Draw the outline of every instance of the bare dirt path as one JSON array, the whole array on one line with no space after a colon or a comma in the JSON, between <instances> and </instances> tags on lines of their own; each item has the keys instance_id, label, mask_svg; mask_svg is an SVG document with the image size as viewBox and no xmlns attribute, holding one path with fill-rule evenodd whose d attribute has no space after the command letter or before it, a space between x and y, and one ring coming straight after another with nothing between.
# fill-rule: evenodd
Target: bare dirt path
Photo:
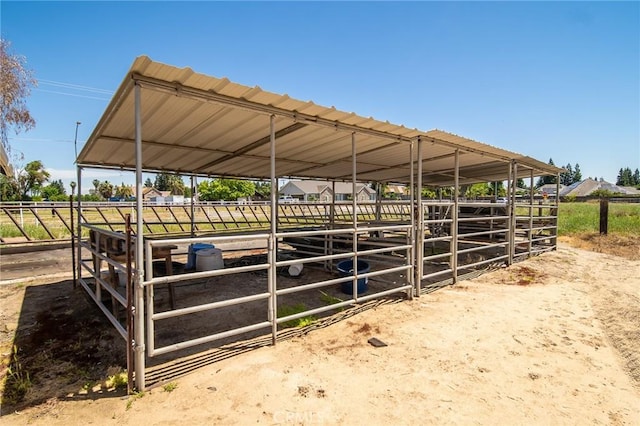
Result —
<instances>
[{"instance_id":1,"label":"bare dirt path","mask_svg":"<svg viewBox=\"0 0 640 426\"><path fill-rule=\"evenodd\" d=\"M640 425L640 262L560 245L558 250L408 302L377 307L344 321L272 347L264 347L205 367L176 380L171 386L128 397L118 392L89 394L62 386L42 403L9 413L3 411L0 423L16 425L133 424L327 424L585 424ZM19 302L19 289L0 288L0 296L11 305ZM377 349L366 342L374 336L389 345ZM2 317L11 320L11 306L2 304Z\"/></svg>"}]
</instances>

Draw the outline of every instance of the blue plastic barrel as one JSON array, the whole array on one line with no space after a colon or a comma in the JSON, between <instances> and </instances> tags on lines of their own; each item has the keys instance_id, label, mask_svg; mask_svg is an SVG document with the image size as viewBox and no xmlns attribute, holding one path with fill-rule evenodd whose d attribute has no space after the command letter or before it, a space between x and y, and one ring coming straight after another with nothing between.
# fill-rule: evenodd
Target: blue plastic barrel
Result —
<instances>
[{"instance_id":1,"label":"blue plastic barrel","mask_svg":"<svg viewBox=\"0 0 640 426\"><path fill-rule=\"evenodd\" d=\"M353 276L354 274L353 259L343 261L337 264L337 269L342 277ZM368 290L368 277L357 279L357 295L362 294ZM370 266L368 262L358 259L357 264L357 273L360 274L366 273L370 271ZM353 294L353 281L349 281L341 284L341 288L343 293L351 295Z\"/></svg>"},{"instance_id":2,"label":"blue plastic barrel","mask_svg":"<svg viewBox=\"0 0 640 426\"><path fill-rule=\"evenodd\" d=\"M189 244L188 255L188 260L185 269L190 270L195 269L196 263L196 252L200 250L216 248L213 244L203 243L195 243L190 245Z\"/></svg>"}]
</instances>

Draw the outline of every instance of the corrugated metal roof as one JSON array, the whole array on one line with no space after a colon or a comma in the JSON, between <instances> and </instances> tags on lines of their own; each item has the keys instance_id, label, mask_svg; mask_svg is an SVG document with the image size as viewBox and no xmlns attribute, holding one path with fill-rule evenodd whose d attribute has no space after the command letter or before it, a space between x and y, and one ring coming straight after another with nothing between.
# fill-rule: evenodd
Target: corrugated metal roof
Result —
<instances>
[{"instance_id":1,"label":"corrugated metal roof","mask_svg":"<svg viewBox=\"0 0 640 426\"><path fill-rule=\"evenodd\" d=\"M249 87L234 83L225 78L218 78L196 73L189 68L179 68L156 62L144 56L137 58L78 157L78 165L135 170L135 156L134 83L141 86L141 106L143 153L143 169L149 171L164 171L211 176L231 176L261 179L270 177L269 119L275 115L276 145L276 172L278 176L349 180L352 175L351 134L355 133L358 180L406 183L410 180L410 142L423 140L423 184L450 185L453 181L454 152L460 150L460 180L461 184L482 181L503 180L507 177L508 162L514 160L521 166L518 175L525 178L533 168L536 174L556 174L562 170L528 157L439 130L425 132L322 106L265 91L258 87Z\"/></svg>"},{"instance_id":2,"label":"corrugated metal roof","mask_svg":"<svg viewBox=\"0 0 640 426\"><path fill-rule=\"evenodd\" d=\"M0 174L7 176L9 176L13 175L13 169L10 163L9 162L7 154L3 145L1 143L0 146Z\"/></svg>"}]
</instances>

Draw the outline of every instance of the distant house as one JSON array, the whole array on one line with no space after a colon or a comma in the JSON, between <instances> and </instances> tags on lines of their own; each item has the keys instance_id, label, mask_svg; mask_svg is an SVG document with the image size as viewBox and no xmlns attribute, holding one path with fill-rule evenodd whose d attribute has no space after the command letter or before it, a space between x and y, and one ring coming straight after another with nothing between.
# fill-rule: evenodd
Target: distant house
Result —
<instances>
[{"instance_id":1,"label":"distant house","mask_svg":"<svg viewBox=\"0 0 640 426\"><path fill-rule=\"evenodd\" d=\"M280 196L290 196L301 201L310 201L331 202L333 193L333 183L325 181L296 181L292 180L280 188ZM344 182L335 182L335 201L345 201L351 199L352 193L352 184ZM356 184L357 201L375 201L376 197L376 192L370 186L363 184Z\"/></svg>"},{"instance_id":2,"label":"distant house","mask_svg":"<svg viewBox=\"0 0 640 426\"><path fill-rule=\"evenodd\" d=\"M580 197L585 197L591 195L594 191L601 190L605 190L615 194L630 195L640 195L640 190L630 187L619 186L605 181L600 181L589 178L566 187L560 191L560 196L563 197L571 196Z\"/></svg>"},{"instance_id":3,"label":"distant house","mask_svg":"<svg viewBox=\"0 0 640 426\"><path fill-rule=\"evenodd\" d=\"M538 188L538 193L544 195L551 196L555 196L556 194L557 185L555 184L545 184ZM565 187L565 185L561 184L559 186L560 193L561 195Z\"/></svg>"},{"instance_id":4,"label":"distant house","mask_svg":"<svg viewBox=\"0 0 640 426\"><path fill-rule=\"evenodd\" d=\"M162 203L164 203L164 199L172 194L170 191L161 191L155 188L151 187L143 187L143 201L151 202L155 202L162 198Z\"/></svg>"}]
</instances>

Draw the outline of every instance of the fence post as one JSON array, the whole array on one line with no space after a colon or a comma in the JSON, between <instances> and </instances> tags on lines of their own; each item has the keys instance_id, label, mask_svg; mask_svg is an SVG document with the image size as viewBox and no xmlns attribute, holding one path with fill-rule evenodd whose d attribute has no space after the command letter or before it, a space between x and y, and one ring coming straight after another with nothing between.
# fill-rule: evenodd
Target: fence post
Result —
<instances>
[{"instance_id":1,"label":"fence post","mask_svg":"<svg viewBox=\"0 0 640 426\"><path fill-rule=\"evenodd\" d=\"M73 189L72 193L69 197L70 224L71 238L72 263L73 279L73 286L74 290L77 287L76 262L75 234L74 229L74 216L73 212L74 208L73 203Z\"/></svg>"},{"instance_id":2,"label":"fence post","mask_svg":"<svg viewBox=\"0 0 640 426\"><path fill-rule=\"evenodd\" d=\"M604 198L600 198L600 218L599 222L600 234L608 235L608 199Z\"/></svg>"}]
</instances>

